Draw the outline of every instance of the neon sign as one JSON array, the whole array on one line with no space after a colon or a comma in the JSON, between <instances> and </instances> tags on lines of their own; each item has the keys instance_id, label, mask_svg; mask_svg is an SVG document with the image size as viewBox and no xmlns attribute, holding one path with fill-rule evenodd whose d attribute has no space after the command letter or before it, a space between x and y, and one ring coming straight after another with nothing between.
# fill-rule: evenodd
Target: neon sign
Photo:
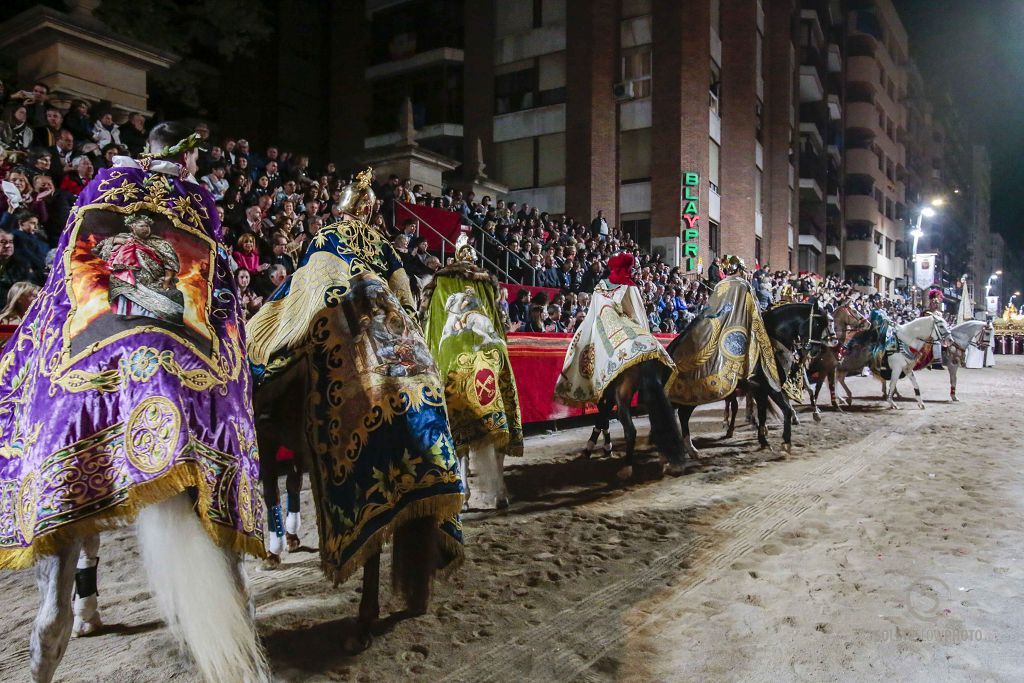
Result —
<instances>
[{"instance_id":1,"label":"neon sign","mask_svg":"<svg viewBox=\"0 0 1024 683\"><path fill-rule=\"evenodd\" d=\"M682 192L682 220L684 225L683 230L683 253L686 263L686 271L696 270L699 257L699 193L700 177L698 173L688 172L683 175Z\"/></svg>"}]
</instances>

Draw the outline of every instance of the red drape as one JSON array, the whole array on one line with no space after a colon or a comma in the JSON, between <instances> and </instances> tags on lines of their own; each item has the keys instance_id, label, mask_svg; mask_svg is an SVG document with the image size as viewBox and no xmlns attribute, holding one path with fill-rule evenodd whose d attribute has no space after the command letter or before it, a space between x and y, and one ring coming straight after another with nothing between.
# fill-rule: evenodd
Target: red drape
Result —
<instances>
[{"instance_id":1,"label":"red drape","mask_svg":"<svg viewBox=\"0 0 1024 683\"><path fill-rule=\"evenodd\" d=\"M458 214L452 211L417 205L395 202L395 223L396 229L401 230L406 220L411 218L420 222L420 236L428 239L428 249L433 252L440 252L442 245L442 236L453 244L463 231ZM450 246L446 249L447 255L452 256Z\"/></svg>"},{"instance_id":2,"label":"red drape","mask_svg":"<svg viewBox=\"0 0 1024 683\"><path fill-rule=\"evenodd\" d=\"M552 333L539 334L529 333L510 333L508 337L508 348L512 367L518 389L523 422L528 423L555 420L596 412L595 407L585 409L567 406L554 400L554 390L564 362L566 351L573 335ZM654 335L666 346L676 335Z\"/></svg>"}]
</instances>

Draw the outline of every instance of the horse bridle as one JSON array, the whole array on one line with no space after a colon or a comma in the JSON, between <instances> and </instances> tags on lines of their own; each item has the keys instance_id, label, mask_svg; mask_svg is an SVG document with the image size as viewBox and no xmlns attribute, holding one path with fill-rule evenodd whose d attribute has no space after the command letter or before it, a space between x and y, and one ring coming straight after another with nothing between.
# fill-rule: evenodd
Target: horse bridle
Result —
<instances>
[{"instance_id":1,"label":"horse bridle","mask_svg":"<svg viewBox=\"0 0 1024 683\"><path fill-rule=\"evenodd\" d=\"M826 346L830 344L833 340L837 339L834 326L834 320L831 315L826 312L820 313L816 313L819 309L817 305L811 305L808 320L808 333L805 341L802 347L803 352L809 354L814 345ZM824 318L827 322L826 328L827 338L824 340L814 338L814 322L815 318Z\"/></svg>"}]
</instances>

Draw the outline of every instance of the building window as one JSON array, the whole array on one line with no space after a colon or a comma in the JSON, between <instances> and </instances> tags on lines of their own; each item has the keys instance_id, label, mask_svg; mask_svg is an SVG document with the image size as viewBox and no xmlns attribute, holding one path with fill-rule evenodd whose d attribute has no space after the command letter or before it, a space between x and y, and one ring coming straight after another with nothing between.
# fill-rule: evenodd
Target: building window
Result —
<instances>
[{"instance_id":1,"label":"building window","mask_svg":"<svg viewBox=\"0 0 1024 683\"><path fill-rule=\"evenodd\" d=\"M533 187L534 171L534 138L524 138L495 144L495 165L496 177L512 190Z\"/></svg>"},{"instance_id":2,"label":"building window","mask_svg":"<svg viewBox=\"0 0 1024 683\"><path fill-rule=\"evenodd\" d=\"M720 146L713 139L709 139L709 182L711 189L720 194L719 184L720 180Z\"/></svg>"},{"instance_id":3,"label":"building window","mask_svg":"<svg viewBox=\"0 0 1024 683\"><path fill-rule=\"evenodd\" d=\"M754 208L756 213L763 213L763 171L755 167L754 172Z\"/></svg>"},{"instance_id":4,"label":"building window","mask_svg":"<svg viewBox=\"0 0 1024 683\"><path fill-rule=\"evenodd\" d=\"M621 77L624 82L633 81L633 95L637 98L650 97L652 87L652 49L650 45L624 50L621 61Z\"/></svg>"},{"instance_id":5,"label":"building window","mask_svg":"<svg viewBox=\"0 0 1024 683\"><path fill-rule=\"evenodd\" d=\"M762 101L758 99L755 105L755 118L756 122L755 133L756 138L759 142L763 142L764 114L764 106Z\"/></svg>"},{"instance_id":6,"label":"building window","mask_svg":"<svg viewBox=\"0 0 1024 683\"><path fill-rule=\"evenodd\" d=\"M538 107L564 103L566 99L565 77L565 52L541 56L537 59L517 63L518 68L495 75L495 114L499 115Z\"/></svg>"},{"instance_id":7,"label":"building window","mask_svg":"<svg viewBox=\"0 0 1024 683\"><path fill-rule=\"evenodd\" d=\"M620 133L620 178L622 183L639 182L649 180L651 176L651 128L634 129Z\"/></svg>"},{"instance_id":8,"label":"building window","mask_svg":"<svg viewBox=\"0 0 1024 683\"><path fill-rule=\"evenodd\" d=\"M620 228L624 234L636 241L642 248L649 249L651 236L651 221L649 217L625 219L620 220Z\"/></svg>"},{"instance_id":9,"label":"building window","mask_svg":"<svg viewBox=\"0 0 1024 683\"><path fill-rule=\"evenodd\" d=\"M712 112L720 116L721 114L721 70L719 66L712 62L711 66L709 92L710 102L709 106Z\"/></svg>"},{"instance_id":10,"label":"building window","mask_svg":"<svg viewBox=\"0 0 1024 683\"><path fill-rule=\"evenodd\" d=\"M793 252L792 248L789 248L788 251L787 266L787 270L792 271L793 269Z\"/></svg>"},{"instance_id":11,"label":"building window","mask_svg":"<svg viewBox=\"0 0 1024 683\"><path fill-rule=\"evenodd\" d=\"M537 162L537 168L536 187L545 187L561 185L565 183L565 133L556 133L535 138L537 146L536 158Z\"/></svg>"},{"instance_id":12,"label":"building window","mask_svg":"<svg viewBox=\"0 0 1024 683\"><path fill-rule=\"evenodd\" d=\"M708 238L709 260L713 260L719 257L720 253L720 228L719 224L713 221L709 221Z\"/></svg>"},{"instance_id":13,"label":"building window","mask_svg":"<svg viewBox=\"0 0 1024 683\"><path fill-rule=\"evenodd\" d=\"M759 237L755 237L755 265L760 266L764 265L762 259L762 239Z\"/></svg>"}]
</instances>

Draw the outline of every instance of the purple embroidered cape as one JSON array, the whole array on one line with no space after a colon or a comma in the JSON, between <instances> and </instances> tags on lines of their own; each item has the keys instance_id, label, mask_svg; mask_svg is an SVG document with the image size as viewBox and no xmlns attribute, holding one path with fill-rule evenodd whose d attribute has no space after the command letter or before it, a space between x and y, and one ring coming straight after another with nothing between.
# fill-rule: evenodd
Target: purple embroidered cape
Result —
<instances>
[{"instance_id":1,"label":"purple embroidered cape","mask_svg":"<svg viewBox=\"0 0 1024 683\"><path fill-rule=\"evenodd\" d=\"M53 552L67 536L89 533L128 522L139 509L188 489L194 491L198 514L211 537L222 546L262 556L262 500L257 491L258 465L243 327L225 252L216 245L221 229L211 195L197 183L125 165L103 170L83 191L61 237L50 278L0 356L0 568L22 568L32 563L36 554Z\"/></svg>"}]
</instances>

